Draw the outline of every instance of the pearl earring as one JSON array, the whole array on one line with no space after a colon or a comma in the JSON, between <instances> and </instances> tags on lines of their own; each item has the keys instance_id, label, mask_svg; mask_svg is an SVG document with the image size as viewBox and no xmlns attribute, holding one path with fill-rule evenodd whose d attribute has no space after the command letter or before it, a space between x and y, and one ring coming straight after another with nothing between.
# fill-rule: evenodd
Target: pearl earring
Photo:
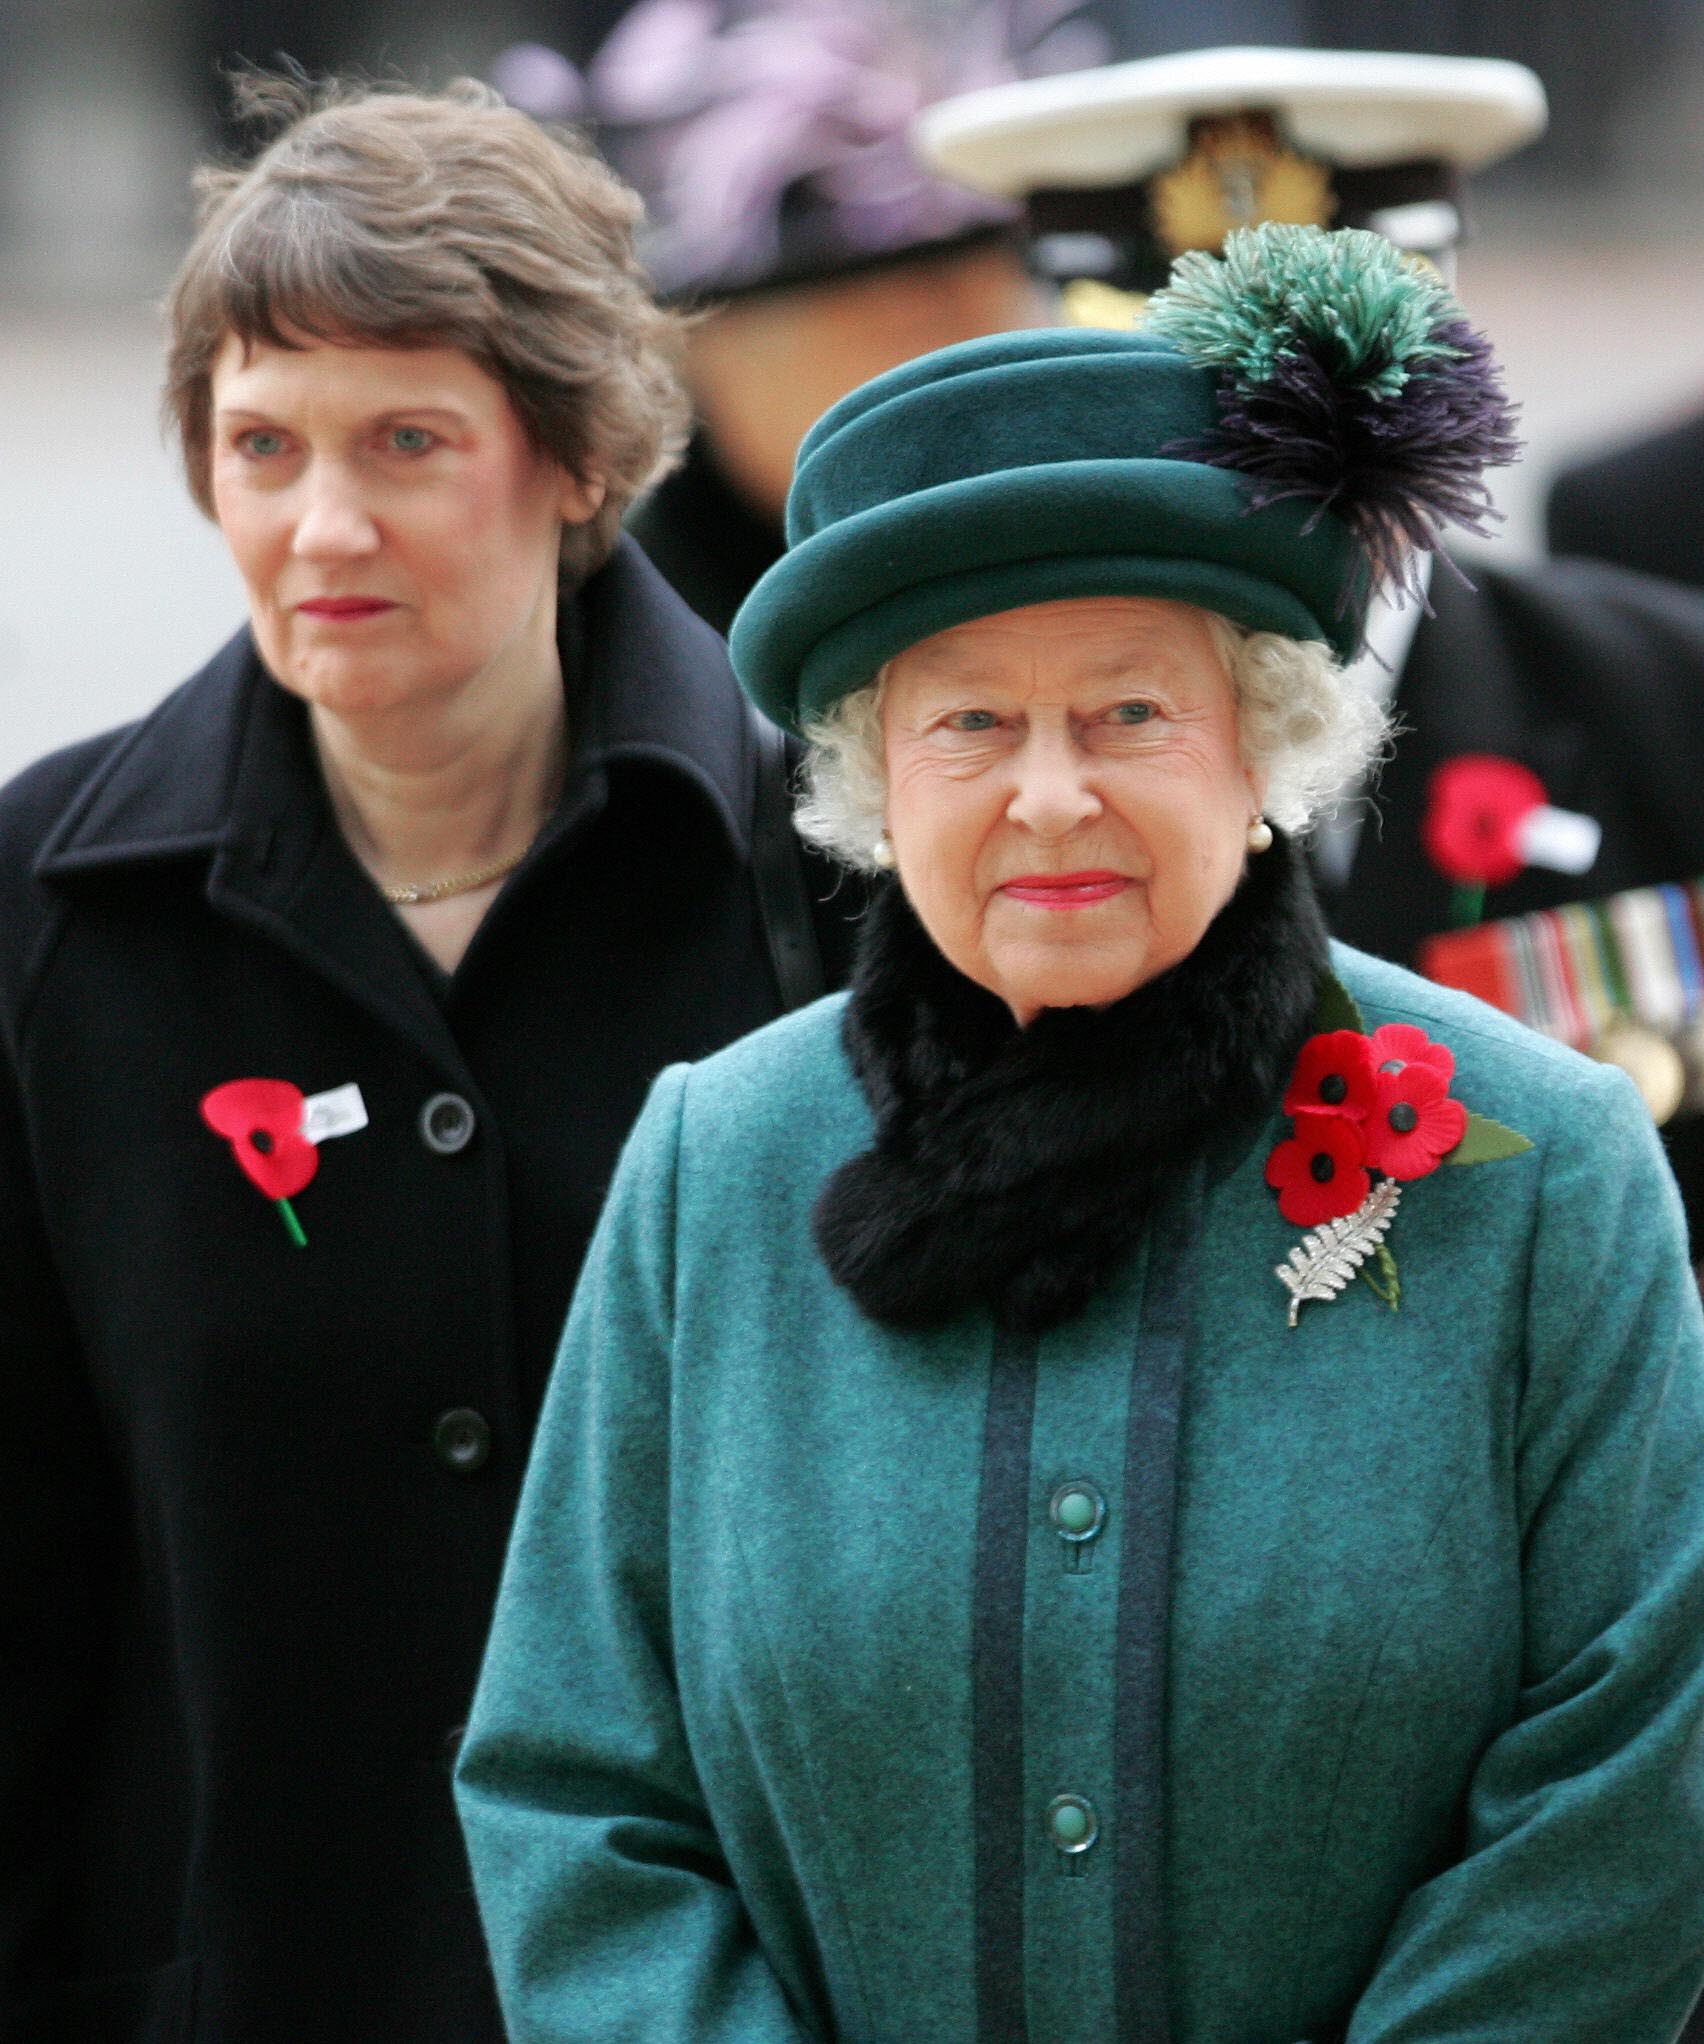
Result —
<instances>
[{"instance_id":1,"label":"pearl earring","mask_svg":"<svg viewBox=\"0 0 1704 2044\"><path fill-rule=\"evenodd\" d=\"M1271 826L1263 816L1257 818L1249 825L1246 836L1248 850L1252 853L1262 853L1270 848L1274 840L1274 834Z\"/></svg>"},{"instance_id":2,"label":"pearl earring","mask_svg":"<svg viewBox=\"0 0 1704 2044\"><path fill-rule=\"evenodd\" d=\"M895 853L890 839L884 831L878 838L872 848L871 853L872 860L876 867L883 870L891 870L895 865Z\"/></svg>"}]
</instances>

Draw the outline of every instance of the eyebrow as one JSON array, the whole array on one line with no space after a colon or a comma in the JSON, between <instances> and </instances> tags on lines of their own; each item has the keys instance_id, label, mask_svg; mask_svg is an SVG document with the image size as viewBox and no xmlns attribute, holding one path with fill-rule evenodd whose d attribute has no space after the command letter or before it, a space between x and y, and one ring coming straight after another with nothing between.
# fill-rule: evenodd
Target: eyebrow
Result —
<instances>
[{"instance_id":1,"label":"eyebrow","mask_svg":"<svg viewBox=\"0 0 1704 2044\"><path fill-rule=\"evenodd\" d=\"M428 402L391 407L382 413L374 415L370 423L382 425L395 421L439 418L463 425L470 423L471 414L453 405ZM250 404L215 405L214 416L220 419L235 419L242 418L269 419L279 416L275 410Z\"/></svg>"},{"instance_id":2,"label":"eyebrow","mask_svg":"<svg viewBox=\"0 0 1704 2044\"><path fill-rule=\"evenodd\" d=\"M1123 654L1088 663L1077 672L1076 679L1086 685L1119 684L1154 685L1173 676L1179 662L1169 654L1142 656ZM920 666L918 680L938 686L996 686L981 661L945 654Z\"/></svg>"}]
</instances>

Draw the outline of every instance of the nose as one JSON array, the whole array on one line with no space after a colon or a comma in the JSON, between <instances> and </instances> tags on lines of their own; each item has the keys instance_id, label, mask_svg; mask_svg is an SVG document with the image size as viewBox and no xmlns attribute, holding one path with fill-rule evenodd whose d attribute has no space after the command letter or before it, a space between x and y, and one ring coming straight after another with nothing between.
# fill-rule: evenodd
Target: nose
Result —
<instances>
[{"instance_id":1,"label":"nose","mask_svg":"<svg viewBox=\"0 0 1704 2044\"><path fill-rule=\"evenodd\" d=\"M314 463L301 478L299 503L291 550L300 559L325 563L358 560L373 553L379 545L378 530L356 479L345 469L334 463Z\"/></svg>"},{"instance_id":2,"label":"nose","mask_svg":"<svg viewBox=\"0 0 1704 2044\"><path fill-rule=\"evenodd\" d=\"M1069 730L1048 728L1031 731L1014 758L1015 785L1007 809L1008 819L1042 840L1053 841L1066 838L1080 826L1099 817L1103 804L1093 785L1091 763Z\"/></svg>"}]
</instances>

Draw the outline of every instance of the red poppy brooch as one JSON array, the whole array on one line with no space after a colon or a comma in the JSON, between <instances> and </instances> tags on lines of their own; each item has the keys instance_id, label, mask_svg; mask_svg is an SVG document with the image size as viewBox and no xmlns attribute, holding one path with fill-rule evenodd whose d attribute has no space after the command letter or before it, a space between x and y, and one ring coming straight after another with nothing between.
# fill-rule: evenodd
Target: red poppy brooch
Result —
<instances>
[{"instance_id":1,"label":"red poppy brooch","mask_svg":"<svg viewBox=\"0 0 1704 2044\"><path fill-rule=\"evenodd\" d=\"M1470 1111L1450 1093L1455 1061L1450 1049L1413 1024L1386 1024L1368 1034L1353 998L1333 979L1322 994L1320 1019L1332 1024L1304 1043L1282 1102L1293 1129L1272 1151L1265 1171L1284 1219L1310 1231L1275 1272L1289 1293L1289 1326L1296 1327L1303 1303L1334 1299L1358 1275L1395 1311L1401 1290L1396 1261L1386 1239L1406 1185L1433 1173L1440 1166L1489 1162L1531 1149L1527 1137Z\"/></svg>"},{"instance_id":2,"label":"red poppy brooch","mask_svg":"<svg viewBox=\"0 0 1704 2044\"><path fill-rule=\"evenodd\" d=\"M1497 755L1465 754L1444 760L1431 774L1421 829L1422 845L1433 866L1451 882L1450 927L1471 927L1483 917L1487 889L1505 885L1530 866L1578 876L1593 867L1602 840L1601 826L1591 817L1552 807L1541 779L1520 762Z\"/></svg>"},{"instance_id":3,"label":"red poppy brooch","mask_svg":"<svg viewBox=\"0 0 1704 2044\"><path fill-rule=\"evenodd\" d=\"M354 1132L368 1123L359 1088L352 1084L309 1098L291 1082L251 1077L215 1086L199 1103L205 1125L228 1140L236 1162L247 1177L276 1207L293 1244L305 1248L308 1243L291 1199L311 1182L319 1166L318 1143L332 1136Z\"/></svg>"}]
</instances>

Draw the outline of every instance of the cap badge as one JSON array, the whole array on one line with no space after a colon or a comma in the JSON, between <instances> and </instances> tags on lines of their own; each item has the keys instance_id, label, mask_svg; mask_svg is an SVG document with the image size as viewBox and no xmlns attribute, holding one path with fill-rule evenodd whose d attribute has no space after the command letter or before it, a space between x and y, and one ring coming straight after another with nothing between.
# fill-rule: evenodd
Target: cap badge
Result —
<instances>
[{"instance_id":1,"label":"cap badge","mask_svg":"<svg viewBox=\"0 0 1704 2044\"><path fill-rule=\"evenodd\" d=\"M1172 258L1191 250L1218 250L1230 232L1269 221L1302 226L1330 226L1337 208L1328 167L1284 144L1271 114L1250 110L1233 115L1200 119L1191 124L1189 152L1180 163L1150 179L1150 199L1156 236Z\"/></svg>"}]
</instances>

